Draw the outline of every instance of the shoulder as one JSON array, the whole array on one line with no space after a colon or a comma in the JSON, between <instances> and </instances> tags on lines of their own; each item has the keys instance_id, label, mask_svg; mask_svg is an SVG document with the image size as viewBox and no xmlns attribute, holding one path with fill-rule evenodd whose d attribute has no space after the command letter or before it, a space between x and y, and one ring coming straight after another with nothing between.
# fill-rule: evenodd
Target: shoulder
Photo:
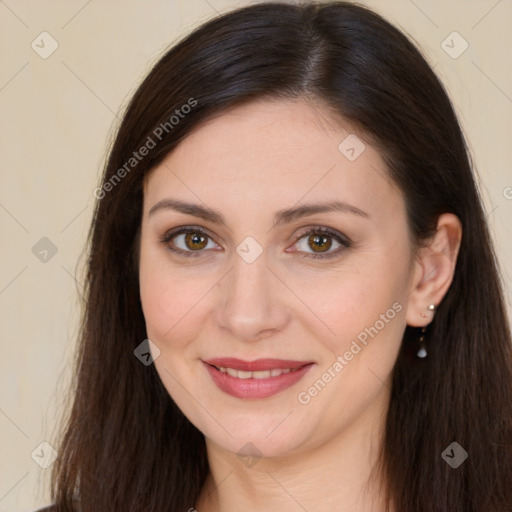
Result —
<instances>
[{"instance_id":1,"label":"shoulder","mask_svg":"<svg viewBox=\"0 0 512 512\"><path fill-rule=\"evenodd\" d=\"M34 512L57 512L57 508L55 505L51 505L49 506L35 510Z\"/></svg>"}]
</instances>

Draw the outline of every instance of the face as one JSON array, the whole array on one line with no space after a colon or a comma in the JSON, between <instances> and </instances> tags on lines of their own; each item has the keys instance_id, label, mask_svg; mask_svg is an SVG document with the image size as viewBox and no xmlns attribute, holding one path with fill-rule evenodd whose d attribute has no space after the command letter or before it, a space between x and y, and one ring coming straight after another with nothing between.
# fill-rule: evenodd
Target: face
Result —
<instances>
[{"instance_id":1,"label":"face","mask_svg":"<svg viewBox=\"0 0 512 512\"><path fill-rule=\"evenodd\" d=\"M277 102L260 101L238 107L206 123L190 135L149 175L145 183L140 252L140 294L148 337L161 351L155 362L156 369L167 391L191 422L217 447L234 453L254 451L265 456L287 456L314 448L339 437L358 424L366 424L387 408L390 378L406 324L405 312L411 279L412 250L409 240L404 200L387 176L385 164L375 149L346 125L329 118L327 110L301 99Z\"/></svg>"}]
</instances>

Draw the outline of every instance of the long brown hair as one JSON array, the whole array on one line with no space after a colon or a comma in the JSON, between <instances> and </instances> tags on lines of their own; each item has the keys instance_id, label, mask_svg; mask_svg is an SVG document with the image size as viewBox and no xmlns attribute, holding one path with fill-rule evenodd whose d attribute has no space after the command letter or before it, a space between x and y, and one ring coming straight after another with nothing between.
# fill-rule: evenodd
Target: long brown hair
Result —
<instances>
[{"instance_id":1,"label":"long brown hair","mask_svg":"<svg viewBox=\"0 0 512 512\"><path fill-rule=\"evenodd\" d=\"M392 391L382 451L388 497L397 512L501 512L512 509L512 346L499 273L465 141L452 106L444 88L418 50L401 32L367 8L344 2L296 5L281 3L258 4L233 11L207 22L166 52L144 80L129 103L109 153L89 235L85 303L74 377L72 410L62 423L62 437L52 475L52 498L60 512L185 511L194 506L209 470L203 435L181 413L162 384L153 365L145 366L134 356L134 350L147 336L139 297L138 252L144 177L202 121L255 98L292 98L306 95L318 98L374 140L405 199L411 238L417 248L435 232L438 215L448 211L461 219L463 236L453 281L428 331L428 357L422 361L412 355L411 347L417 343L418 329L407 326L393 375ZM455 440L470 456L455 470L440 455ZM144 157L138 153L142 146L152 146Z\"/></svg>"}]
</instances>

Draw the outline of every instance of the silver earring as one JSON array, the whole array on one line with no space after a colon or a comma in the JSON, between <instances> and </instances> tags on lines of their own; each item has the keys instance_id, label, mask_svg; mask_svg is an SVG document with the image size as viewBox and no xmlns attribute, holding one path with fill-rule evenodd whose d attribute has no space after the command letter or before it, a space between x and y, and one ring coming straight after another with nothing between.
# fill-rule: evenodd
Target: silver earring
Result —
<instances>
[{"instance_id":1,"label":"silver earring","mask_svg":"<svg viewBox=\"0 0 512 512\"><path fill-rule=\"evenodd\" d=\"M417 353L417 357L422 358L422 359L426 357L427 357L427 352L425 343L424 338L427 328L426 326L423 326L419 340L420 347ZM428 306L428 310L430 311L434 311L435 310L435 306L436 305L432 304ZM420 313L422 317L428 317L424 313Z\"/></svg>"},{"instance_id":2,"label":"silver earring","mask_svg":"<svg viewBox=\"0 0 512 512\"><path fill-rule=\"evenodd\" d=\"M427 309L431 311L434 311L436 306L434 304L430 304ZM424 314L426 313L421 313L421 315L423 318L427 318L428 315Z\"/></svg>"}]
</instances>

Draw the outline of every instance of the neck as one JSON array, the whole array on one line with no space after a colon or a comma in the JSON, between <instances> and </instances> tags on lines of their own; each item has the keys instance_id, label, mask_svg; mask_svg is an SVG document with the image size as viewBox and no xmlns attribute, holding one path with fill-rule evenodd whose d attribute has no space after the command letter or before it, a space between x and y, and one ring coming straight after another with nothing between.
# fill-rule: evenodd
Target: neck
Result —
<instances>
[{"instance_id":1,"label":"neck","mask_svg":"<svg viewBox=\"0 0 512 512\"><path fill-rule=\"evenodd\" d=\"M379 467L379 451L381 447L389 396L387 400L377 401L376 407L370 407L349 426L341 431L336 437L322 443L307 451L297 450L294 454L281 457L263 458L246 465L236 455L224 449L207 439L207 445L210 473L196 505L197 512L237 512L244 510L255 512L267 512L271 510L286 512L335 510L339 512L385 512L383 479Z\"/></svg>"}]
</instances>

